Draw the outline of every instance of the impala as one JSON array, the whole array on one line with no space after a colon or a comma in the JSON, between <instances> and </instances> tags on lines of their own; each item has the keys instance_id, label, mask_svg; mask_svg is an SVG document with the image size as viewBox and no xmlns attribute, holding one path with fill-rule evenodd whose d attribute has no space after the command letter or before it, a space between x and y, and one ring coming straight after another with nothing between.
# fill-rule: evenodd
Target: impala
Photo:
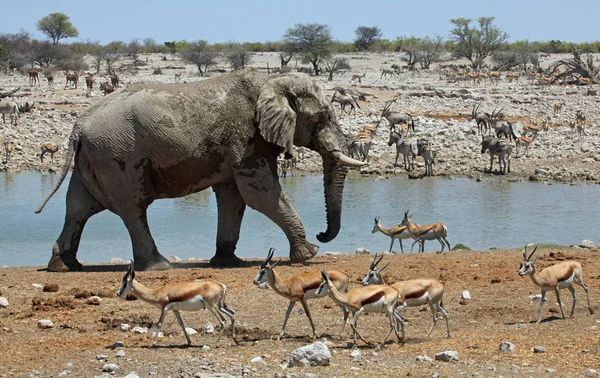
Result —
<instances>
[{"instance_id":1,"label":"impala","mask_svg":"<svg viewBox=\"0 0 600 378\"><path fill-rule=\"evenodd\" d=\"M288 319L296 303L300 302L309 320L313 334L313 338L317 339L315 328L307 301L314 298L320 298L327 295L329 290L316 292L321 283L321 275L319 271L312 272L293 275L285 279L281 278L274 268L281 260L277 261L272 264L270 262L273 256L275 249L271 248L266 259L261 265L258 273L254 280L255 286L267 282L269 286L277 293L290 301L278 340L283 337ZM346 292L349 284L349 274L337 271L331 271L331 279L332 287L339 292ZM349 314L343 306L340 306L344 312L344 318L342 326L343 333Z\"/></svg>"},{"instance_id":2,"label":"impala","mask_svg":"<svg viewBox=\"0 0 600 378\"><path fill-rule=\"evenodd\" d=\"M446 244L451 251L451 247L447 237L447 228L444 224L440 222L419 226L411 222L408 209L404 215L403 221L399 226L406 226L411 237L415 240L411 246L411 253L415 243L419 243L421 247L419 252L424 252L424 244L426 240L438 240L442 246L441 253L443 251Z\"/></svg>"},{"instance_id":3,"label":"impala","mask_svg":"<svg viewBox=\"0 0 600 378\"><path fill-rule=\"evenodd\" d=\"M518 273L521 277L528 275L531 279L533 283L541 288L541 298L539 314L537 323L541 323L542 311L545 300L546 291L550 290L554 290L561 312L563 320L565 317L559 293L560 289L567 288L571 293L573 297L572 310L569 318L573 318L577 299L577 294L572 284L577 284L583 288L586 294L587 304L590 315L592 315L593 311L589 301L589 292L588 288L583 281L583 275L581 263L572 260L564 261L543 269L540 273L536 273L535 264L540 256L531 261L530 260L537 249L537 245L531 253L527 256L527 247L531 244L527 244L522 251L524 260L521 264Z\"/></svg>"},{"instance_id":4,"label":"impala","mask_svg":"<svg viewBox=\"0 0 600 378\"><path fill-rule=\"evenodd\" d=\"M357 329L357 320L363 312L383 312L387 313L390 323L390 329L383 340L382 345L384 344L393 330L400 341L404 341L404 319L395 309L398 302L399 293L397 289L387 285L377 285L355 288L346 293L340 292L332 281L329 274L325 268L321 271L322 281L317 289L316 293L321 294L322 292L329 291L329 296L338 304L353 314L353 318L351 322L351 326L354 332L354 344L358 343L356 339L357 334L363 342L372 345L372 343L364 339ZM396 325L396 320L401 323L402 331L402 339L399 334Z\"/></svg>"},{"instance_id":5,"label":"impala","mask_svg":"<svg viewBox=\"0 0 600 378\"><path fill-rule=\"evenodd\" d=\"M392 248L394 243L394 240L398 239L401 249L402 254L403 250L402 240L411 238L411 237L406 226L401 226L397 225L388 229L382 226L379 221L380 217L379 216L374 218L375 222L374 226L371 233L381 232L385 235L389 236L391 238L391 242L389 252L392 252Z\"/></svg>"},{"instance_id":6,"label":"impala","mask_svg":"<svg viewBox=\"0 0 600 378\"><path fill-rule=\"evenodd\" d=\"M416 279L412 280L402 281L390 285L397 289L399 293L398 305L397 310L399 312L406 307L419 307L428 304L432 314L433 322L427 334L428 338L437 322L437 311L441 312L446 322L447 330L447 338L451 337L449 322L449 313L443 306L444 284L438 280L434 279ZM371 261L369 271L362 281L362 285L386 284L381 273L389 264L389 262L379 269L376 267L383 258L383 255L377 260L377 253Z\"/></svg>"},{"instance_id":7,"label":"impala","mask_svg":"<svg viewBox=\"0 0 600 378\"><path fill-rule=\"evenodd\" d=\"M179 311L198 311L205 308L215 316L220 324L220 335L224 329L225 313L231 320L231 330L233 339L235 340L235 313L227 307L224 301L227 287L221 283L210 280L204 281L200 280L167 284L157 289L151 289L138 282L135 278L134 265L132 261L128 270L124 276L121 288L116 295L120 297L125 297L131 293L143 301L159 308L161 312L156 331L153 346L157 343L159 334L168 311L172 310L189 346L191 343Z\"/></svg>"}]
</instances>

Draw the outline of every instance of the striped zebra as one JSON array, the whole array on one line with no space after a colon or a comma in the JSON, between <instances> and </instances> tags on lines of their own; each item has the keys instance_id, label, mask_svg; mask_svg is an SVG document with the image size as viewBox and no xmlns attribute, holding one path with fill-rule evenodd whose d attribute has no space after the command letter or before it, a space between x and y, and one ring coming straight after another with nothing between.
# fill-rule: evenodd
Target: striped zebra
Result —
<instances>
[{"instance_id":1,"label":"striped zebra","mask_svg":"<svg viewBox=\"0 0 600 378\"><path fill-rule=\"evenodd\" d=\"M482 148L481 152L482 154L489 150L490 156L490 167L489 172L492 173L494 155L498 155L498 163L502 174L510 173L510 156L512 152L512 147L510 144L508 139L502 139L496 138L489 136L482 136Z\"/></svg>"},{"instance_id":2,"label":"striped zebra","mask_svg":"<svg viewBox=\"0 0 600 378\"><path fill-rule=\"evenodd\" d=\"M404 169L410 172L414 167L414 160L418 153L417 141L413 139L402 138L402 135L397 131L395 127L392 127L390 131L390 135L388 143L389 147L396 143L396 156L394 166L398 166L398 158L400 153L402 153L404 158Z\"/></svg>"},{"instance_id":3,"label":"striped zebra","mask_svg":"<svg viewBox=\"0 0 600 378\"><path fill-rule=\"evenodd\" d=\"M372 143L372 139L371 134L367 132L368 133L362 133L352 138L351 142L349 144L348 149L348 153L350 157L354 158L355 154L359 160L369 162L369 158L368 154Z\"/></svg>"},{"instance_id":4,"label":"striped zebra","mask_svg":"<svg viewBox=\"0 0 600 378\"><path fill-rule=\"evenodd\" d=\"M418 139L417 141L418 155L423 157L425 162L425 176L429 178L432 174L432 165L435 164L435 153L433 150L433 144L426 139Z\"/></svg>"}]
</instances>

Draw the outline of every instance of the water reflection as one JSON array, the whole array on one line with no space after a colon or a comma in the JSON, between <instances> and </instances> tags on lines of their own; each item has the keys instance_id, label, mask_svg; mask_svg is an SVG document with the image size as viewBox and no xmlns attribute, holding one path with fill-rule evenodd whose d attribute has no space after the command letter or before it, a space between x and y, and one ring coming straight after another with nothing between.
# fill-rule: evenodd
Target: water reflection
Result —
<instances>
[{"instance_id":1,"label":"water reflection","mask_svg":"<svg viewBox=\"0 0 600 378\"><path fill-rule=\"evenodd\" d=\"M595 215L600 209L597 199L600 195L600 186L545 185L527 182L508 183L504 177L478 183L467 179L445 179L409 180L403 177L376 179L350 175L345 186L341 231L336 239L326 244L319 243L314 235L325 230L326 225L322 175L309 175L282 179L282 185L299 214L306 229L308 240L321 246L321 251L338 251L351 254L359 247L365 247L376 253L389 249L389 238L380 233L372 234L373 218L380 215L383 226L390 227L401 222L405 210L410 209L415 222L422 224L440 221L446 224L451 245L462 243L474 249L487 249L491 247L520 247L529 241L567 245L579 243L583 239L594 240L600 229ZM0 265L46 265L52 246L62 228L65 211L65 198L69 177L41 214L37 215L33 212L58 181L59 174L17 173L0 173L0 214L4 215L0 227ZM156 200L149 209L148 220L159 250L167 256L211 258L214 253L217 222L216 202L212 189L183 198ZM127 231L119 217L106 211L91 218L83 234L78 257L87 263L104 262L113 257L131 258L131 245ZM282 231L267 217L249 208L245 212L237 253L244 257L262 257L271 246L277 248L279 255L287 255L288 243ZM435 241L426 243L426 251L438 250L439 244ZM397 242L393 248L399 252Z\"/></svg>"}]
</instances>

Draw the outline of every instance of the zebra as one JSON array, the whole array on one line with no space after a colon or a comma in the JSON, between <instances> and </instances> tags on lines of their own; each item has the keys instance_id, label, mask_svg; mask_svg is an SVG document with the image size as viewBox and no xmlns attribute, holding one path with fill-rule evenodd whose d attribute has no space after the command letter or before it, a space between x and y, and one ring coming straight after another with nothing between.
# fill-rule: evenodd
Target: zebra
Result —
<instances>
[{"instance_id":1,"label":"zebra","mask_svg":"<svg viewBox=\"0 0 600 378\"><path fill-rule=\"evenodd\" d=\"M397 124L405 123L410 126L409 129L412 129L413 135L415 131L414 121L413 116L407 113L393 112L389 110L391 104L395 102L395 99L386 102L383 109L380 117L385 119L389 122L390 128Z\"/></svg>"},{"instance_id":2,"label":"zebra","mask_svg":"<svg viewBox=\"0 0 600 378\"><path fill-rule=\"evenodd\" d=\"M357 156L361 161L365 161L369 162L369 158L368 154L372 143L372 136L365 134L360 134L354 137L350 143L348 147L349 155L351 157Z\"/></svg>"},{"instance_id":3,"label":"zebra","mask_svg":"<svg viewBox=\"0 0 600 378\"><path fill-rule=\"evenodd\" d=\"M489 172L492 172L493 165L494 155L498 155L498 162L500 170L502 174L510 173L510 158L512 151L512 147L507 139L501 139L492 137L494 136L482 136L482 147L481 152L482 154L489 150L490 156L490 167Z\"/></svg>"},{"instance_id":4,"label":"zebra","mask_svg":"<svg viewBox=\"0 0 600 378\"><path fill-rule=\"evenodd\" d=\"M354 111L354 115L356 115L356 111L355 109L357 106L360 110L360 107L357 101L353 96L349 95L344 95L337 97L336 98L335 91L332 97L331 102L332 103L336 102L340 104L340 116L344 111L345 113L345 108L346 104L351 106L351 111L350 109L349 114L353 111Z\"/></svg>"},{"instance_id":5,"label":"zebra","mask_svg":"<svg viewBox=\"0 0 600 378\"><path fill-rule=\"evenodd\" d=\"M432 174L432 165L435 164L435 153L433 150L433 144L426 139L418 139L417 142L418 151L418 155L423 157L425 162L425 176L429 178Z\"/></svg>"},{"instance_id":6,"label":"zebra","mask_svg":"<svg viewBox=\"0 0 600 378\"><path fill-rule=\"evenodd\" d=\"M404 159L404 169L409 172L414 168L414 160L418 153L417 141L409 139L402 138L402 135L392 126L388 143L389 147L396 143L396 154L394 166L397 167L399 154L402 152Z\"/></svg>"}]
</instances>

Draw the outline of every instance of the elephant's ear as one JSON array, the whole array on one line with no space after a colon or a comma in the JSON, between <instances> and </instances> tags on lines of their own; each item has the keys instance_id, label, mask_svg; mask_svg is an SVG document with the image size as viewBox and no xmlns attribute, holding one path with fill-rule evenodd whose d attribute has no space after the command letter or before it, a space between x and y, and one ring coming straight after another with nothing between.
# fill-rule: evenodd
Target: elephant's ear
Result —
<instances>
[{"instance_id":1,"label":"elephant's ear","mask_svg":"<svg viewBox=\"0 0 600 378\"><path fill-rule=\"evenodd\" d=\"M284 148L286 153L293 155L293 144L296 122L297 97L290 87L289 78L278 78L268 81L262 88L256 106L256 112L255 116L261 135L268 141Z\"/></svg>"}]
</instances>

